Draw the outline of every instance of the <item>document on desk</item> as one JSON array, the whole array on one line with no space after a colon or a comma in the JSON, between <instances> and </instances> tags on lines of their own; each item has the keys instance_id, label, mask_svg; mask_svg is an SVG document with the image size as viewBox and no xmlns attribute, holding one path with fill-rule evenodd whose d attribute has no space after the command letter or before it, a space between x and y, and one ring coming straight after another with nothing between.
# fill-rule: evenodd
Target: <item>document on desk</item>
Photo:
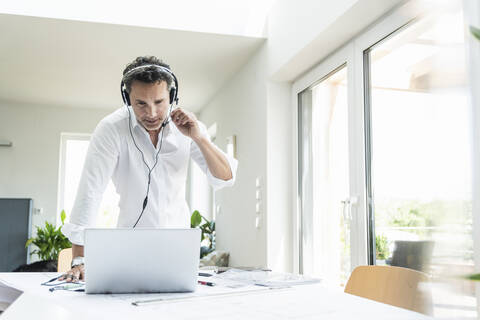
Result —
<instances>
[{"instance_id":1,"label":"document on desk","mask_svg":"<svg viewBox=\"0 0 480 320\"><path fill-rule=\"evenodd\" d=\"M171 302L175 302L206 298L218 298L237 295L255 294L265 292L275 289L286 289L299 285L319 283L319 279L312 278L301 275L278 273L262 270L247 271L238 269L232 269L220 274L213 274L207 277L199 276L199 283L210 284L210 287L199 286L196 292L183 294L162 294L155 296L141 297L131 303L135 306L143 306L160 303Z\"/></svg>"},{"instance_id":2,"label":"document on desk","mask_svg":"<svg viewBox=\"0 0 480 320\"><path fill-rule=\"evenodd\" d=\"M214 297L218 298L225 296L238 295L264 291L268 291L270 289L253 285L233 285L229 281L227 286L224 281L219 279L215 279L215 277L198 277L199 281L196 291L184 293L162 293L140 294L123 294L111 295L112 298L119 299L130 302L133 306L143 306L160 303L185 302L191 300L205 299ZM213 284L209 285L200 284L200 282Z\"/></svg>"},{"instance_id":3,"label":"document on desk","mask_svg":"<svg viewBox=\"0 0 480 320\"><path fill-rule=\"evenodd\" d=\"M321 282L320 279L313 278L301 275L286 273L282 273L260 270L247 271L238 269L231 269L223 273L217 275L212 278L218 281L222 281L225 286L229 286L228 282L231 282L230 286L241 285L253 285L271 288L284 288L307 284L312 284Z\"/></svg>"}]
</instances>

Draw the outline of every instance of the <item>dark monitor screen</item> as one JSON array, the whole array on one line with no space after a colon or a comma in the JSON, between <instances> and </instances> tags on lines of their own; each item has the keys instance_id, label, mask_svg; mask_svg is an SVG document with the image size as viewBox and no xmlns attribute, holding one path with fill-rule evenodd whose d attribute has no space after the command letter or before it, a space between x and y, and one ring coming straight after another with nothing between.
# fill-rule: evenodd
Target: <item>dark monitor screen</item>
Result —
<instances>
[{"instance_id":1,"label":"dark monitor screen","mask_svg":"<svg viewBox=\"0 0 480 320\"><path fill-rule=\"evenodd\" d=\"M28 252L24 245L30 236L31 210L32 212L32 199L26 199L0 198L0 272L9 272L21 265L27 263L27 256Z\"/></svg>"}]
</instances>

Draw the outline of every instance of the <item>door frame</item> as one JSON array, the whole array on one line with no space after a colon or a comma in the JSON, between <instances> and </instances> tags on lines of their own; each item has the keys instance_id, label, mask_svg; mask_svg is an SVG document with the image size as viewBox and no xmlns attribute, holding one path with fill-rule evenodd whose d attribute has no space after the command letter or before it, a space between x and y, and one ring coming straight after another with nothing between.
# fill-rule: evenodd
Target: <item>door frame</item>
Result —
<instances>
[{"instance_id":1,"label":"door frame","mask_svg":"<svg viewBox=\"0 0 480 320\"><path fill-rule=\"evenodd\" d=\"M351 89L355 79L354 45L349 43L332 54L292 84L292 102L295 112L293 119L294 134L293 135L295 155L294 164L294 190L296 197L294 205L294 257L294 272L303 273L303 258L302 201L299 192L299 173L301 165L299 161L299 125L298 120L299 94L324 80L324 79L346 64L347 78L348 124L349 130L348 136L349 162L349 171L350 199L355 198L357 203L351 207L352 219L350 229L351 269L366 262L365 250L366 246L365 228L366 224L362 208L364 204L363 178L359 173L363 172L363 148L358 148L363 142L363 124L356 119L364 116L355 105L355 90Z\"/></svg>"}]
</instances>

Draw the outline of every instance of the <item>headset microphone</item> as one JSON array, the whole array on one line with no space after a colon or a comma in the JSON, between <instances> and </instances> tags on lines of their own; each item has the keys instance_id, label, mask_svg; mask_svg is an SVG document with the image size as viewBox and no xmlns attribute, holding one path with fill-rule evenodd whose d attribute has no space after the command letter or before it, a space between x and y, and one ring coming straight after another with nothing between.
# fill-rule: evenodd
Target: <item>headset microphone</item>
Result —
<instances>
[{"instance_id":1,"label":"headset microphone","mask_svg":"<svg viewBox=\"0 0 480 320\"><path fill-rule=\"evenodd\" d=\"M170 116L174 102L178 106L178 82L176 77L173 72L169 69L159 65L155 65L149 64L133 68L126 73L124 75L121 82L121 92L123 101L127 109L129 116L129 129L132 140L136 148L140 153L144 164L147 168L148 172L148 180L147 187L146 196L143 201L141 213L132 228L135 228L142 216L147 205L148 201L148 197L151 180L151 174L153 170L156 166L158 162L158 157L162 147L164 131L164 127L170 122ZM132 72L139 69L147 68L149 67L153 67L158 69L171 75L174 81L175 86L170 88L169 97L169 105L170 103L169 111L167 116L164 120L161 125L161 135L159 148L156 154L155 162L152 168L146 163L144 154L138 146L134 138L132 130L130 109L128 107L131 103L129 94L126 89L124 81L125 77Z\"/></svg>"}]
</instances>

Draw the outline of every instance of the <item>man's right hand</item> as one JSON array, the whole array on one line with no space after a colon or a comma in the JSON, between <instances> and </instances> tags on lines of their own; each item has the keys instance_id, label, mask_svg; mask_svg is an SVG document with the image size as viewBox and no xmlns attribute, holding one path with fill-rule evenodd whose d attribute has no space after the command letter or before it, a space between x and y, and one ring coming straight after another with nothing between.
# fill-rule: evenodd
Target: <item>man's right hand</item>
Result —
<instances>
[{"instance_id":1,"label":"man's right hand","mask_svg":"<svg viewBox=\"0 0 480 320\"><path fill-rule=\"evenodd\" d=\"M82 264L74 267L66 273L61 276L58 280L64 280L67 282L77 282L80 280L84 281L85 279L85 269L84 264Z\"/></svg>"},{"instance_id":2,"label":"man's right hand","mask_svg":"<svg viewBox=\"0 0 480 320\"><path fill-rule=\"evenodd\" d=\"M85 271L84 264L81 264L74 267L66 273L59 278L59 280L65 280L68 282L77 282L80 280L85 280ZM84 257L84 246L73 244L72 245L72 256L75 257Z\"/></svg>"}]
</instances>

